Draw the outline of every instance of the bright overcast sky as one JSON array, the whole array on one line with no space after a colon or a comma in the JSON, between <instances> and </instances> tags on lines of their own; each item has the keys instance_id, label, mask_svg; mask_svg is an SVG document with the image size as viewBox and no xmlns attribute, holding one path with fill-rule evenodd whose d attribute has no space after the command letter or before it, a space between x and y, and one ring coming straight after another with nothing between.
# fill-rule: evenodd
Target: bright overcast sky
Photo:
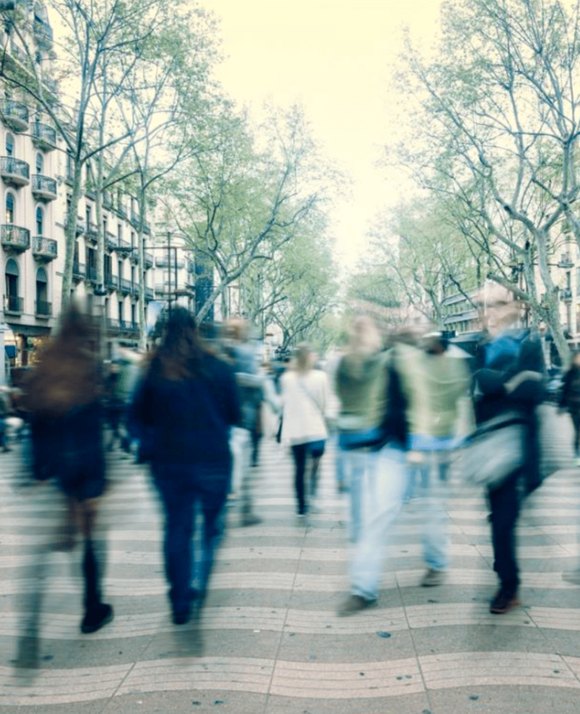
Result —
<instances>
[{"instance_id":1,"label":"bright overcast sky","mask_svg":"<svg viewBox=\"0 0 580 714\"><path fill-rule=\"evenodd\" d=\"M392 205L400 194L396 180L388 182L375 164L390 134L392 120L389 114L391 71L402 48L402 27L408 25L414 37L428 44L438 24L439 0L203 0L203 4L214 11L221 20L224 53L227 57L217 73L228 93L238 102L259 108L267 100L285 107L296 101L301 103L318 139L323 143L329 156L336 161L354 182L352 202L341 207L334 217L333 227L339 253L346 264L352 265L362 250L366 227L381 205Z\"/></svg>"}]
</instances>

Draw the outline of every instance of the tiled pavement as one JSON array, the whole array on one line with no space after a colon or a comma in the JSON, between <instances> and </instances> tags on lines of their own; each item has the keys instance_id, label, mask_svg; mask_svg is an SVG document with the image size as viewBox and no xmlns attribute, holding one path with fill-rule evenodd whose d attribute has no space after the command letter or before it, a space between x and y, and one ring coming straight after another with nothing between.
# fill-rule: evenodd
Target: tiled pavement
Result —
<instances>
[{"instance_id":1,"label":"tiled pavement","mask_svg":"<svg viewBox=\"0 0 580 714\"><path fill-rule=\"evenodd\" d=\"M145 470L115 456L111 462L114 484L104 506L104 516L110 527L107 593L117 612L113 623L91 637L79 634L80 604L77 554L51 552L43 606L40 667L34 671L13 666L28 597L37 587L30 576L55 515L55 502L47 488L19 488L22 470L16 454L0 455L0 712L81 712L85 713L214 712L228 714L401 714L572 712L580 711L580 589L561 580L561 571L576 566L580 479L576 472L559 472L528 502L519 527L519 553L523 571L523 607L505 616L491 616L486 607L495 587L485 503L479 493L454 482L449 505L453 545L453 566L444 586L428 589L416 587L423 570L418 526L421 516L417 502L410 503L397 523L378 608L351 618L338 618L334 611L347 592L346 497L335 494L332 453L323 460L321 512L302 524L294 515L290 463L285 451L272 442L264 445L262 463L256 474L256 500L263 524L249 528L238 528L235 508L230 509L230 523L212 583L212 590L199 624L180 628L172 626L167 608L160 550L160 518ZM562 419L562 438L568 438L569 423Z\"/></svg>"}]
</instances>

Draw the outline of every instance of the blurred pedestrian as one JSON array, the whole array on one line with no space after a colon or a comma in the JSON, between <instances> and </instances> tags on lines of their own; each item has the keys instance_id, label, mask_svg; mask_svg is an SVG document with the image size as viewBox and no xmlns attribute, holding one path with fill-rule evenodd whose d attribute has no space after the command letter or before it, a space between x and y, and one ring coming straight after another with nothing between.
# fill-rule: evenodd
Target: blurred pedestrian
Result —
<instances>
[{"instance_id":1,"label":"blurred pedestrian","mask_svg":"<svg viewBox=\"0 0 580 714\"><path fill-rule=\"evenodd\" d=\"M7 387L0 387L0 448L2 452L8 452L11 450L8 443L8 423L7 421L11 413L10 392Z\"/></svg>"},{"instance_id":2,"label":"blurred pedestrian","mask_svg":"<svg viewBox=\"0 0 580 714\"><path fill-rule=\"evenodd\" d=\"M513 445L522 451L522 463L497 486L488 490L495 571L499 580L499 588L490 604L490 613L503 614L519 605L518 592L520 581L516 553L516 524L522 498L541 483L539 463L538 423L536 408L544 396L543 384L544 362L540 340L532 331L518 327L521 305L507 289L497 284L487 284L483 292L481 302L484 312L483 316L487 337L482 342L476 354L477 370L474 377L474 405L477 424L508 415L518 417L524 430L524 444Z\"/></svg>"},{"instance_id":3,"label":"blurred pedestrian","mask_svg":"<svg viewBox=\"0 0 580 714\"><path fill-rule=\"evenodd\" d=\"M416 476L421 516L421 526L423 546L423 556L427 569L421 581L423 587L439 586L444 580L449 564L449 539L447 525L448 518L446 504L451 456L458 443L460 408L463 400L468 400L471 377L467 364L462 356L450 354L446 341L439 332L432 332L422 339L420 348L408 345L399 345L399 372L407 404L406 416L409 433L407 461L409 481Z\"/></svg>"},{"instance_id":4,"label":"blurred pedestrian","mask_svg":"<svg viewBox=\"0 0 580 714\"><path fill-rule=\"evenodd\" d=\"M90 318L73 306L63 313L57 334L42 351L39 362L28 377L25 392L25 407L30 419L32 464L34 476L41 482L52 478L67 499L68 522L63 526L72 547L77 530L81 533L83 543L84 615L81 622L81 632L94 633L113 619L113 608L102 600L102 586L105 563L105 540L99 521L99 499L105 493L106 479L103 440L102 375L98 357L98 336Z\"/></svg>"},{"instance_id":5,"label":"blurred pedestrian","mask_svg":"<svg viewBox=\"0 0 580 714\"><path fill-rule=\"evenodd\" d=\"M150 462L153 479L160 496L165 515L164 538L165 573L170 588L168 594L174 624L184 624L190 620L193 605L201 606L206 595L216 548L223 529L223 509L230 486L232 461L229 443L230 429L240 421L240 409L237 388L233 371L227 364L209 352L201 343L194 319L185 308L174 308L164 319L161 341L135 394L130 417L142 436L141 450ZM199 553L194 551L194 542L198 520L202 521Z\"/></svg>"},{"instance_id":6,"label":"blurred pedestrian","mask_svg":"<svg viewBox=\"0 0 580 714\"><path fill-rule=\"evenodd\" d=\"M572 421L574 429L574 449L576 458L580 457L580 352L576 352L573 356L571 365L564 377L560 400L560 408L568 412Z\"/></svg>"},{"instance_id":7,"label":"blurred pedestrian","mask_svg":"<svg viewBox=\"0 0 580 714\"><path fill-rule=\"evenodd\" d=\"M385 408L387 371L386 354L382 349L382 339L375 323L369 316L358 316L352 321L348 347L338 363L335 374L335 387L340 406L337 422L339 454L343 486L348 488L350 495L350 537L353 542L358 540L361 529L363 502L363 494L372 492L373 488L370 482L374 477L377 450L373 447L379 437ZM343 482L348 474L348 483Z\"/></svg>"},{"instance_id":8,"label":"blurred pedestrian","mask_svg":"<svg viewBox=\"0 0 580 714\"><path fill-rule=\"evenodd\" d=\"M323 371L313 368L316 356L306 343L298 346L295 352L293 368L285 371L281 378L281 397L283 412L282 418L281 441L290 445L295 467L294 481L298 515L302 516L317 509L314 503L317 494L319 465L325 450L325 443L328 436L326 421L328 415L329 395L329 387L327 375Z\"/></svg>"},{"instance_id":9,"label":"blurred pedestrian","mask_svg":"<svg viewBox=\"0 0 580 714\"><path fill-rule=\"evenodd\" d=\"M261 407L263 399L263 388L264 376L259 373L255 346L250 339L250 324L241 318L233 318L226 323L223 345L225 354L235 372L241 409L241 421L232 429L231 444L233 456L232 494L240 499L240 525L245 526L257 525L262 520L254 511L252 482L253 476L250 469L253 464L254 453L256 460L261 436Z\"/></svg>"}]
</instances>

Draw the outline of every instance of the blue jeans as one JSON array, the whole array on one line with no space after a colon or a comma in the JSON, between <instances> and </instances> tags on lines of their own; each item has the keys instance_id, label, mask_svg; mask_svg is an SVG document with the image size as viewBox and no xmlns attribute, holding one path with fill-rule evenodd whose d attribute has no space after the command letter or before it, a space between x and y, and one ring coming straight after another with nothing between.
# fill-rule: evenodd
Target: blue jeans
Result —
<instances>
[{"instance_id":1,"label":"blue jeans","mask_svg":"<svg viewBox=\"0 0 580 714\"><path fill-rule=\"evenodd\" d=\"M169 597L174 612L187 612L191 605L193 587L200 601L205 596L215 557L215 552L223 532L223 521L222 514L230 476L221 474L224 487L219 490L204 487L216 476L209 472L203 476L192 466L165 465L153 467L155 483L161 498L165 517L164 540L164 561L166 578L170 586ZM200 518L202 522L201 532L196 533L196 526Z\"/></svg>"},{"instance_id":2,"label":"blue jeans","mask_svg":"<svg viewBox=\"0 0 580 714\"><path fill-rule=\"evenodd\" d=\"M353 594L359 595L368 600L375 600L378 596L385 554L384 550L390 534L392 524L401 509L406 486L406 456L404 451L387 445L375 455L374 481L370 485L372 492L367 500L369 506L364 515L359 539L356 544L350 568L351 590Z\"/></svg>"},{"instance_id":3,"label":"blue jeans","mask_svg":"<svg viewBox=\"0 0 580 714\"><path fill-rule=\"evenodd\" d=\"M449 555L448 516L446 509L447 488L449 465L449 453L444 452L425 452L421 454L423 462L415 466L416 472L419 476L420 487L418 492L420 509L422 514L421 526L422 532L423 556L427 567L433 570L446 570L449 565Z\"/></svg>"},{"instance_id":4,"label":"blue jeans","mask_svg":"<svg viewBox=\"0 0 580 714\"><path fill-rule=\"evenodd\" d=\"M375 473L374 469L377 459L377 454L362 450L340 450L341 457L348 477L348 481L350 508L349 537L352 542L357 542L361 532L364 508L367 497L373 488Z\"/></svg>"}]
</instances>

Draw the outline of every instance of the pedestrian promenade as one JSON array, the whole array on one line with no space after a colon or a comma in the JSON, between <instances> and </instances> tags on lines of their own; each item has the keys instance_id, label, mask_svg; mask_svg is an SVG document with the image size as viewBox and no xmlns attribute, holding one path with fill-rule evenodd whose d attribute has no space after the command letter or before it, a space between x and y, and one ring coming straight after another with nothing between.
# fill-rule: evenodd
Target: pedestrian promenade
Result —
<instances>
[{"instance_id":1,"label":"pedestrian promenade","mask_svg":"<svg viewBox=\"0 0 580 714\"><path fill-rule=\"evenodd\" d=\"M295 515L290 459L284 449L271 441L265 443L255 481L256 511L264 518L262 525L238 528L235 506L230 507L228 529L201 619L184 627L173 627L166 599L160 545L161 530L157 502L145 469L115 455L110 459L113 484L103 509L110 530L106 595L115 608L115 621L94 635L79 634L81 583L77 576L79 553L53 552L43 607L40 666L36 671L13 667L22 616L23 593L36 586L27 575L55 510L43 487L19 489L21 467L16 453L0 455L0 712L84 713L216 712L222 714L401 714L578 712L580 697L580 589L561 580L561 572L576 566L580 479L576 471L555 474L529 502L519 522L519 554L523 572L522 607L501 617L488 614L488 602L497 585L492 569L486 504L480 493L456 483L450 499L453 565L445 584L434 589L416 586L423 572L417 503L412 501L398 520L378 607L349 618L337 618L335 609L348 592L347 496L336 494L332 453L323 457L321 512L301 521Z\"/></svg>"}]
</instances>

